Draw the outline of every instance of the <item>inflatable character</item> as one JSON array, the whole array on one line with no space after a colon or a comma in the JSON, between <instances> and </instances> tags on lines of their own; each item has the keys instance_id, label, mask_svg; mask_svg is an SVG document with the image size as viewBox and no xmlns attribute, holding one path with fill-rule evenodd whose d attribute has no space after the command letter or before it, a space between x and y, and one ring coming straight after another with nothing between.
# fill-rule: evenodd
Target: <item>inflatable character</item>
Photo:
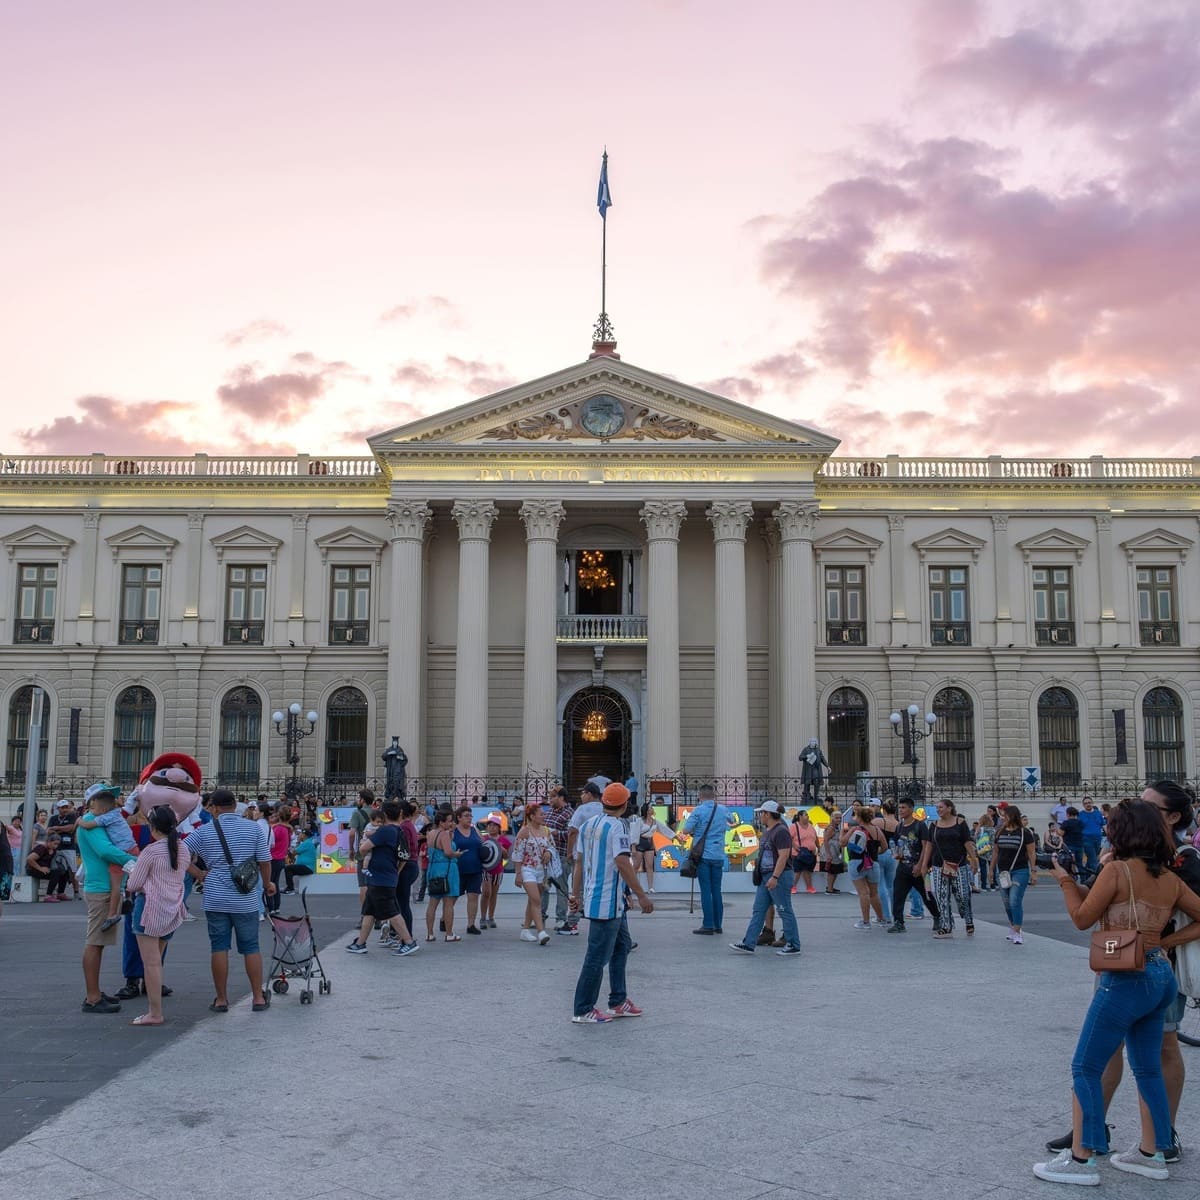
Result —
<instances>
[{"instance_id":1,"label":"inflatable character","mask_svg":"<svg viewBox=\"0 0 1200 1200\"><path fill-rule=\"evenodd\" d=\"M171 808L176 818L179 836L184 838L202 824L201 769L196 759L182 753L171 752L158 756L142 771L138 784L126 802L126 811L131 812L137 807L145 817L154 807L164 804Z\"/></svg>"}]
</instances>

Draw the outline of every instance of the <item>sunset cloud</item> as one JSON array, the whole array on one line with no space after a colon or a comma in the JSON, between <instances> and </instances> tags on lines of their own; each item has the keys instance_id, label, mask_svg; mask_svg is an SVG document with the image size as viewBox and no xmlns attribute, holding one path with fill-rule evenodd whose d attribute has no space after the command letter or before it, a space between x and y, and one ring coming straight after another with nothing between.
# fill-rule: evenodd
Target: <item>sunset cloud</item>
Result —
<instances>
[{"instance_id":1,"label":"sunset cloud","mask_svg":"<svg viewBox=\"0 0 1200 1200\"><path fill-rule=\"evenodd\" d=\"M276 337L287 337L291 331L281 322L268 319L258 319L227 333L222 338L223 343L229 348L237 348L247 343L259 342Z\"/></svg>"},{"instance_id":2,"label":"sunset cloud","mask_svg":"<svg viewBox=\"0 0 1200 1200\"><path fill-rule=\"evenodd\" d=\"M59 417L45 425L20 431L18 435L31 452L52 454L125 453L133 455L154 454L189 454L191 450L180 446L179 435L172 426L187 414L188 406L170 401L123 402L108 396L90 395L79 398L75 405L78 414Z\"/></svg>"},{"instance_id":3,"label":"sunset cloud","mask_svg":"<svg viewBox=\"0 0 1200 1200\"><path fill-rule=\"evenodd\" d=\"M448 325L457 326L462 322L458 307L446 297L438 295L429 295L397 304L380 315L380 322L389 323L407 321L419 317L427 317L436 319Z\"/></svg>"}]
</instances>

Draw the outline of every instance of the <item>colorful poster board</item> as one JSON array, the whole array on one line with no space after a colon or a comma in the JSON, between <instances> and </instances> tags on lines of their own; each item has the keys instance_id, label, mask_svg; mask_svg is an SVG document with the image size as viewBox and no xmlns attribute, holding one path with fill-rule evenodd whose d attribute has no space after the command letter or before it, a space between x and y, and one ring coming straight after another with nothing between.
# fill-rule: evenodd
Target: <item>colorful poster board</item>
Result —
<instances>
[{"instance_id":1,"label":"colorful poster board","mask_svg":"<svg viewBox=\"0 0 1200 1200\"><path fill-rule=\"evenodd\" d=\"M758 832L754 824L753 804L718 806L717 822L725 822L726 871L751 871L759 848ZM657 870L677 873L691 846L692 837L686 834L681 843L664 845L658 852ZM696 806L684 805L677 809L678 817L677 828L681 829Z\"/></svg>"},{"instance_id":2,"label":"colorful poster board","mask_svg":"<svg viewBox=\"0 0 1200 1200\"><path fill-rule=\"evenodd\" d=\"M350 855L350 816L355 811L353 807L318 809L318 843L317 874L355 874L356 866Z\"/></svg>"}]
</instances>

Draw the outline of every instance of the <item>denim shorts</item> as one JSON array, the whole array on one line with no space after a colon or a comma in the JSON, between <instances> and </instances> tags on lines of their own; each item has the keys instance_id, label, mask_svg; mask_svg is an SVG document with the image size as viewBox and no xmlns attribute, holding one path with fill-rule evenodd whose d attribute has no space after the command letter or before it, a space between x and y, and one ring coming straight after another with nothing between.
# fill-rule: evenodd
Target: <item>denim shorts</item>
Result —
<instances>
[{"instance_id":1,"label":"denim shorts","mask_svg":"<svg viewBox=\"0 0 1200 1200\"><path fill-rule=\"evenodd\" d=\"M228 952L231 947L232 936L236 934L238 952L244 956L259 953L259 937L258 933L259 915L257 911L246 913L232 913L211 911L206 913L211 952L215 953Z\"/></svg>"},{"instance_id":2,"label":"denim shorts","mask_svg":"<svg viewBox=\"0 0 1200 1200\"><path fill-rule=\"evenodd\" d=\"M134 899L134 905L132 915L133 932L137 935L148 936L143 926L143 917L145 905L145 894L139 893ZM160 940L169 941L173 936L173 932L163 936Z\"/></svg>"},{"instance_id":3,"label":"denim shorts","mask_svg":"<svg viewBox=\"0 0 1200 1200\"><path fill-rule=\"evenodd\" d=\"M1188 997L1180 992L1164 1014L1164 1033L1177 1033L1186 1008Z\"/></svg>"}]
</instances>

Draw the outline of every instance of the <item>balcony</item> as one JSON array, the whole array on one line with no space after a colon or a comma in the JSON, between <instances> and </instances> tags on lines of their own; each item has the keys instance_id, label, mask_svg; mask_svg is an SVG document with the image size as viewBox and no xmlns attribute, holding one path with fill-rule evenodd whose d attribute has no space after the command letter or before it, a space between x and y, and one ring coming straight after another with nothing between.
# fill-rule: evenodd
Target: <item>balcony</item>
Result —
<instances>
[{"instance_id":1,"label":"balcony","mask_svg":"<svg viewBox=\"0 0 1200 1200\"><path fill-rule=\"evenodd\" d=\"M50 645L54 643L54 622L23 619L19 619L15 621L14 636L14 643L21 645L41 644Z\"/></svg>"},{"instance_id":2,"label":"balcony","mask_svg":"<svg viewBox=\"0 0 1200 1200\"><path fill-rule=\"evenodd\" d=\"M932 622L931 627L931 641L933 646L969 646L971 642L971 635L970 624L966 622Z\"/></svg>"},{"instance_id":3,"label":"balcony","mask_svg":"<svg viewBox=\"0 0 1200 1200\"><path fill-rule=\"evenodd\" d=\"M828 645L833 646L851 645L856 646L866 646L866 631L865 622L851 621L845 622L827 622L826 629L826 640Z\"/></svg>"},{"instance_id":4,"label":"balcony","mask_svg":"<svg viewBox=\"0 0 1200 1200\"><path fill-rule=\"evenodd\" d=\"M329 622L329 645L335 645L354 644L359 645L365 645L369 638L369 621L338 621L334 620Z\"/></svg>"},{"instance_id":5,"label":"balcony","mask_svg":"<svg viewBox=\"0 0 1200 1200\"><path fill-rule=\"evenodd\" d=\"M1142 620L1139 624L1139 632L1140 644L1144 646L1162 645L1169 646L1176 646L1180 645L1178 623L1173 621L1146 622Z\"/></svg>"},{"instance_id":6,"label":"balcony","mask_svg":"<svg viewBox=\"0 0 1200 1200\"><path fill-rule=\"evenodd\" d=\"M226 621L224 629L224 645L242 645L246 644L260 646L264 644L265 621L250 621L232 622Z\"/></svg>"},{"instance_id":7,"label":"balcony","mask_svg":"<svg viewBox=\"0 0 1200 1200\"><path fill-rule=\"evenodd\" d=\"M591 615L576 614L557 618L557 643L562 644L600 645L623 644L645 644L647 639L647 618L643 615L628 614L612 615Z\"/></svg>"},{"instance_id":8,"label":"balcony","mask_svg":"<svg viewBox=\"0 0 1200 1200\"><path fill-rule=\"evenodd\" d=\"M121 621L119 626L118 641L120 645L157 645L159 637L159 621Z\"/></svg>"},{"instance_id":9,"label":"balcony","mask_svg":"<svg viewBox=\"0 0 1200 1200\"><path fill-rule=\"evenodd\" d=\"M1035 626L1035 632L1036 646L1075 646L1075 628L1073 622L1058 622L1036 621Z\"/></svg>"}]
</instances>

